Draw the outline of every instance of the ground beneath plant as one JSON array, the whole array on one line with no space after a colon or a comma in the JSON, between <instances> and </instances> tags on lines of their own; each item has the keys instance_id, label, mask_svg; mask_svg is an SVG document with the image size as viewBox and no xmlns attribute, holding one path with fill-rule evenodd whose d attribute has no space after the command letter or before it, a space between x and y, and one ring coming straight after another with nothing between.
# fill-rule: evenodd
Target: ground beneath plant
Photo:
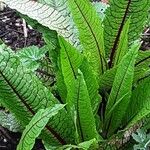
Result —
<instances>
[{"instance_id":1,"label":"ground beneath plant","mask_svg":"<svg viewBox=\"0 0 150 150\"><path fill-rule=\"evenodd\" d=\"M0 12L0 40L1 38L3 42L10 46L13 50L17 50L24 47L32 45L36 45L40 47L44 44L44 41L42 39L41 33L39 33L31 28L30 26L24 24L23 20L17 15L15 11L8 8L7 7L4 11ZM16 145L17 145L21 135L20 133L15 133L11 132L6 129L2 127L0 127L0 150L16 150ZM150 49L150 28L146 28L143 33L142 36L142 44L141 48L142 50L146 50ZM36 140L35 150L42 150L44 149L42 144L40 140L38 140L37 142Z\"/></svg>"},{"instance_id":2,"label":"ground beneath plant","mask_svg":"<svg viewBox=\"0 0 150 150\"><path fill-rule=\"evenodd\" d=\"M43 40L41 38L41 34L34 30L29 26L25 24L21 18L17 15L15 11L8 8L7 7L4 11L0 12L0 39L2 39L6 44L10 46L15 50L17 50L17 49L32 45L42 46L43 44Z\"/></svg>"}]
</instances>

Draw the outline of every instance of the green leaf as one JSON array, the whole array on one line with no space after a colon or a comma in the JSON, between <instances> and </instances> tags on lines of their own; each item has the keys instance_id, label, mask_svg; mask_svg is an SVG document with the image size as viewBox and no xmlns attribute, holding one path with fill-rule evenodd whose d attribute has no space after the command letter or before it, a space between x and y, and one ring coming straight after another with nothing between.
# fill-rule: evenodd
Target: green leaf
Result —
<instances>
[{"instance_id":1,"label":"green leaf","mask_svg":"<svg viewBox=\"0 0 150 150\"><path fill-rule=\"evenodd\" d=\"M51 108L42 109L37 112L29 123L26 127L26 128L23 132L22 136L19 143L17 147L17 150L31 150L33 147L35 143L35 139L39 136L41 132L44 128L48 122L50 118L51 118L57 114L64 106L65 105L58 104L53 107Z\"/></svg>"},{"instance_id":2,"label":"green leaf","mask_svg":"<svg viewBox=\"0 0 150 150\"><path fill-rule=\"evenodd\" d=\"M135 65L134 78L134 84L136 84L138 80L142 79L143 78L144 78L150 74L149 68L150 62L150 51L138 51L138 54ZM109 91L111 88L112 87L115 76L117 69L118 66L116 66L108 70L102 75L100 77L100 81L99 85L100 87L100 91Z\"/></svg>"},{"instance_id":3,"label":"green leaf","mask_svg":"<svg viewBox=\"0 0 150 150\"><path fill-rule=\"evenodd\" d=\"M55 74L56 79L56 83L58 94L60 95L61 99L62 102L65 103L67 95L67 91L66 86L64 80L64 76L63 78L62 72L60 58L60 47L59 43L56 32L55 34L51 34L51 32L45 32L45 31L44 29L43 33L45 41L49 49L49 57L51 64L52 67ZM50 67L47 68L47 69L48 70ZM54 80L53 84L55 82Z\"/></svg>"},{"instance_id":4,"label":"green leaf","mask_svg":"<svg viewBox=\"0 0 150 150\"><path fill-rule=\"evenodd\" d=\"M53 85L55 81L54 82L55 78L54 73L51 61L49 60L49 56L47 56L48 52L50 48L50 47L46 45L41 48L35 47L37 46L33 46L27 47L22 49L17 52L17 55L21 61L23 66L25 66L29 70L35 72L38 77L43 83L46 87L50 89L51 85Z\"/></svg>"},{"instance_id":5,"label":"green leaf","mask_svg":"<svg viewBox=\"0 0 150 150\"><path fill-rule=\"evenodd\" d=\"M55 79L55 74L52 64L50 60L46 55L43 59L39 60L38 61L39 66L35 71L36 75L40 80L48 89L52 90L53 85L54 87Z\"/></svg>"},{"instance_id":6,"label":"green leaf","mask_svg":"<svg viewBox=\"0 0 150 150\"><path fill-rule=\"evenodd\" d=\"M38 21L32 19L27 16L20 14L20 16L24 18L27 22L29 24L36 30L37 30L43 34L43 38L46 45L43 47L41 48L44 49L44 48L48 49L48 52L46 53L46 57L39 62L38 64L40 64L39 68L36 71L36 73L37 75L44 84L47 87L51 89L50 87L54 85L56 81L55 82L55 77L56 75L57 81L57 90L62 98L62 100L65 99L66 95L63 93L66 93L65 88L64 81L63 81L60 69L58 65L59 46L59 44L56 31L51 30L48 28L44 26L43 26L37 22ZM55 70L55 74L54 73Z\"/></svg>"},{"instance_id":7,"label":"green leaf","mask_svg":"<svg viewBox=\"0 0 150 150\"><path fill-rule=\"evenodd\" d=\"M106 16L104 20L104 38L105 48L107 56L110 54L110 62L109 66L111 67L112 66L112 62L118 46L119 41L121 34L122 29L123 31L123 27L128 18L130 17L130 24L128 37L129 41L129 43L130 47L132 43L136 40L140 38L140 35L143 30L145 24L147 19L149 6L149 0L142 0L138 1L130 0L127 1L123 0L112 0L109 2L110 6L106 11Z\"/></svg>"},{"instance_id":8,"label":"green leaf","mask_svg":"<svg viewBox=\"0 0 150 150\"><path fill-rule=\"evenodd\" d=\"M57 73L56 76L57 79L56 84L58 92L59 96L60 94L61 100L64 102L62 103L66 103L67 93L67 89L64 79L61 68L60 69Z\"/></svg>"},{"instance_id":9,"label":"green leaf","mask_svg":"<svg viewBox=\"0 0 150 150\"><path fill-rule=\"evenodd\" d=\"M78 76L76 84L76 93L73 100L74 100L77 113L77 123L81 141L84 141L89 140L95 138L97 139L98 138L98 134L96 130L96 126L94 117L93 113L90 99L86 84L82 73L81 72Z\"/></svg>"},{"instance_id":10,"label":"green leaf","mask_svg":"<svg viewBox=\"0 0 150 150\"><path fill-rule=\"evenodd\" d=\"M75 80L77 76L78 72L77 72L80 65L82 61L82 57L78 51L67 42L61 37L60 36L59 40L61 48L60 51L60 61L62 73L67 90L67 97L66 102L70 108L71 107L72 107L74 103L72 100L71 98L70 100L70 95L74 94L73 91L74 93L75 84Z\"/></svg>"},{"instance_id":11,"label":"green leaf","mask_svg":"<svg viewBox=\"0 0 150 150\"><path fill-rule=\"evenodd\" d=\"M61 77L58 65L58 61L59 45L56 31L51 30L48 28L44 26L43 26L37 22L38 21L32 19L27 16L20 14L19 15L26 20L28 24L29 24L36 30L37 30L42 33L44 41L46 45L41 48L42 49L46 49L49 51L46 53L46 57L45 57L41 60L39 60L37 64L38 64L39 68L36 71L36 73L39 78L44 84L46 87L52 90L51 86L52 86L56 83L55 78L56 75L57 80L58 90L60 95L64 98L62 93L66 93L65 90L62 90L62 92L60 92L60 89L65 89L65 88L61 88L60 84L61 85L62 84L62 87L64 87L64 85L62 82L63 80ZM54 73L55 70L55 74Z\"/></svg>"},{"instance_id":12,"label":"green leaf","mask_svg":"<svg viewBox=\"0 0 150 150\"><path fill-rule=\"evenodd\" d=\"M28 70L32 70L34 71L38 68L40 64L39 65L39 60L43 58L44 57L46 52L48 51L47 47L44 46L43 48L39 48L35 46L32 46L24 48L17 52L18 57L19 57L22 63L22 65L25 65L27 69L28 68L30 69Z\"/></svg>"},{"instance_id":13,"label":"green leaf","mask_svg":"<svg viewBox=\"0 0 150 150\"><path fill-rule=\"evenodd\" d=\"M57 50L59 47L58 39L57 34L55 31L52 31L47 28L41 28L41 32L43 33L43 38L46 44L48 45L49 51L55 50L56 52L59 50ZM39 32L39 29L38 30Z\"/></svg>"},{"instance_id":14,"label":"green leaf","mask_svg":"<svg viewBox=\"0 0 150 150\"><path fill-rule=\"evenodd\" d=\"M102 23L100 19L95 10L90 3L90 2L83 0L68 0L68 3L72 13L73 17L74 20L78 28L79 32L80 40L84 50L83 51L84 54L87 58L89 62L93 69L94 73L98 79L101 74L104 73L106 67L105 60L104 44L103 37L103 30Z\"/></svg>"},{"instance_id":15,"label":"green leaf","mask_svg":"<svg viewBox=\"0 0 150 150\"><path fill-rule=\"evenodd\" d=\"M117 69L117 70L113 84L113 86L110 93L106 108L105 117L106 118L104 122L104 126L103 131L106 131L106 136L111 136L117 129L120 125L122 119L128 106L130 99L132 87L133 78L134 74L134 70L135 60L138 52L139 46L140 45L136 43L132 45L132 46L128 53L124 56ZM114 105L116 105L116 106L113 110L113 112L109 113L109 112Z\"/></svg>"},{"instance_id":16,"label":"green leaf","mask_svg":"<svg viewBox=\"0 0 150 150\"><path fill-rule=\"evenodd\" d=\"M21 65L21 63L18 58L19 57L15 57L15 54L8 48L3 46L3 45L1 46L0 47L0 79L0 103L1 103L13 113L14 113L16 117L20 122L23 127L25 127L29 122L35 113L40 109L44 109L48 107L51 107L55 105L60 103L42 83L34 74L33 72L29 71ZM49 143L53 145L63 144L67 143L66 140L70 143L74 143L73 124L73 123L70 118L65 109L62 109L60 113L55 117L55 116L49 121L46 132L41 135L42 139ZM69 131L64 129L69 128Z\"/></svg>"},{"instance_id":17,"label":"green leaf","mask_svg":"<svg viewBox=\"0 0 150 150\"><path fill-rule=\"evenodd\" d=\"M86 83L89 95L91 102L92 109L94 114L96 114L100 103L101 102L101 98L99 94L98 93L99 87L98 83L96 79L96 76L93 74L92 69L90 66L88 61L86 61L88 60L84 58L80 67L81 72L82 71L84 78L84 79Z\"/></svg>"},{"instance_id":18,"label":"green leaf","mask_svg":"<svg viewBox=\"0 0 150 150\"><path fill-rule=\"evenodd\" d=\"M114 64L114 66L118 65L120 62L122 58L128 51L128 33L130 21L130 17L125 24L121 33L119 42L115 57Z\"/></svg>"},{"instance_id":19,"label":"green leaf","mask_svg":"<svg viewBox=\"0 0 150 150\"><path fill-rule=\"evenodd\" d=\"M140 50L138 54L138 57L137 57L135 66L137 66L141 64L146 62L150 62L150 50L144 51Z\"/></svg>"},{"instance_id":20,"label":"green leaf","mask_svg":"<svg viewBox=\"0 0 150 150\"><path fill-rule=\"evenodd\" d=\"M150 77L147 78L141 81L137 87L137 88L134 89L132 95L131 100L128 107L128 111L127 111L125 116L126 124L127 122L129 127L130 126L135 124L139 121L145 117L150 114L150 87L149 89L150 85Z\"/></svg>"},{"instance_id":21,"label":"green leaf","mask_svg":"<svg viewBox=\"0 0 150 150\"><path fill-rule=\"evenodd\" d=\"M135 83L143 78L144 78L149 75L150 75L150 66L149 68L150 64L150 52L149 50L147 51L139 51L139 53L136 61L135 68L135 74L134 81Z\"/></svg>"},{"instance_id":22,"label":"green leaf","mask_svg":"<svg viewBox=\"0 0 150 150\"><path fill-rule=\"evenodd\" d=\"M106 72L102 75L100 76L100 80L99 84L100 90L101 92L105 91L109 91L111 88L112 87L115 76L116 75L117 67L113 67L113 68L108 69L110 70L106 70Z\"/></svg>"},{"instance_id":23,"label":"green leaf","mask_svg":"<svg viewBox=\"0 0 150 150\"><path fill-rule=\"evenodd\" d=\"M95 145L97 143L96 139L91 139L91 140L83 142L77 145L80 147L86 150L88 150L91 146L92 144L92 148L94 148L93 143Z\"/></svg>"}]
</instances>

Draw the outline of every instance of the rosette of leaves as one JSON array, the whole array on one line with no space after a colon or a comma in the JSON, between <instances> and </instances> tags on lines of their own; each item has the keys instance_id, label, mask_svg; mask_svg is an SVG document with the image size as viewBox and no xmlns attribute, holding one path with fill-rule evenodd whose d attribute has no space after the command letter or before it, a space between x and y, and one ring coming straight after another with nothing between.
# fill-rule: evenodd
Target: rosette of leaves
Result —
<instances>
[{"instance_id":1,"label":"rosette of leaves","mask_svg":"<svg viewBox=\"0 0 150 150\"><path fill-rule=\"evenodd\" d=\"M23 140L28 140L32 148L35 140L29 140L23 137L28 133L26 137L41 138L44 144L47 149L69 148L68 143L72 148L87 149L96 149L99 147L103 147L102 142L106 145L105 141L113 140L111 139L121 131L127 130L136 124L150 114L149 104L150 106L150 51L140 51L140 35L143 30L147 18L149 6L149 0L136 1L132 0L127 1L123 0L119 1L115 0L110 1L110 5L106 10L104 20L102 21L92 4L86 0L67 0L63 4L61 0L57 2L42 0L37 2L29 0L2 0L10 7L29 17L31 22L43 33L46 45L42 49L31 47L23 50L16 54L8 47L4 44L0 46L0 97L1 103L11 111L20 122L22 126L26 128L20 143L27 143ZM48 112L55 109L58 104L65 104L56 114L51 116ZM44 84L51 83L49 76L51 73L54 77L56 81L52 84ZM22 149L31 149L25 144L20 144ZM120 147L114 140L112 147ZM69 15L71 17L71 21L75 26L73 29L70 23ZM64 13L67 4L69 13ZM38 75L36 71L43 69ZM46 117L40 117L47 113ZM40 123L46 119L45 123ZM77 32L73 31L76 27ZM39 23L43 24L40 27Z\"/></svg>"}]
</instances>

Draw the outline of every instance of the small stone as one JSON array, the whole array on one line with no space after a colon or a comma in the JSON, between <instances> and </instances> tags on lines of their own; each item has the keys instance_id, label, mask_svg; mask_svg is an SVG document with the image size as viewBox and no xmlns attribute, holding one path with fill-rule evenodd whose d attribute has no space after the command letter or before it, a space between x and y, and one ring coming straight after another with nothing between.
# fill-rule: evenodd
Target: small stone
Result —
<instances>
[{"instance_id":1,"label":"small stone","mask_svg":"<svg viewBox=\"0 0 150 150\"><path fill-rule=\"evenodd\" d=\"M7 141L7 139L3 139L3 142L6 143Z\"/></svg>"}]
</instances>

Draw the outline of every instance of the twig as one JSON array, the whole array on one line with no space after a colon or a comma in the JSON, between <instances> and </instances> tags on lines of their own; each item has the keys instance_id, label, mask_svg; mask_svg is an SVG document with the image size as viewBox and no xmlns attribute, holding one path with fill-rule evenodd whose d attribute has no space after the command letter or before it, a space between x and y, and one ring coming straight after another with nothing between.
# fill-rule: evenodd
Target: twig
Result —
<instances>
[{"instance_id":1,"label":"twig","mask_svg":"<svg viewBox=\"0 0 150 150\"><path fill-rule=\"evenodd\" d=\"M23 25L22 23L23 29L25 40L24 47L25 45L26 47L28 34L26 22L24 18L23 21Z\"/></svg>"}]
</instances>

